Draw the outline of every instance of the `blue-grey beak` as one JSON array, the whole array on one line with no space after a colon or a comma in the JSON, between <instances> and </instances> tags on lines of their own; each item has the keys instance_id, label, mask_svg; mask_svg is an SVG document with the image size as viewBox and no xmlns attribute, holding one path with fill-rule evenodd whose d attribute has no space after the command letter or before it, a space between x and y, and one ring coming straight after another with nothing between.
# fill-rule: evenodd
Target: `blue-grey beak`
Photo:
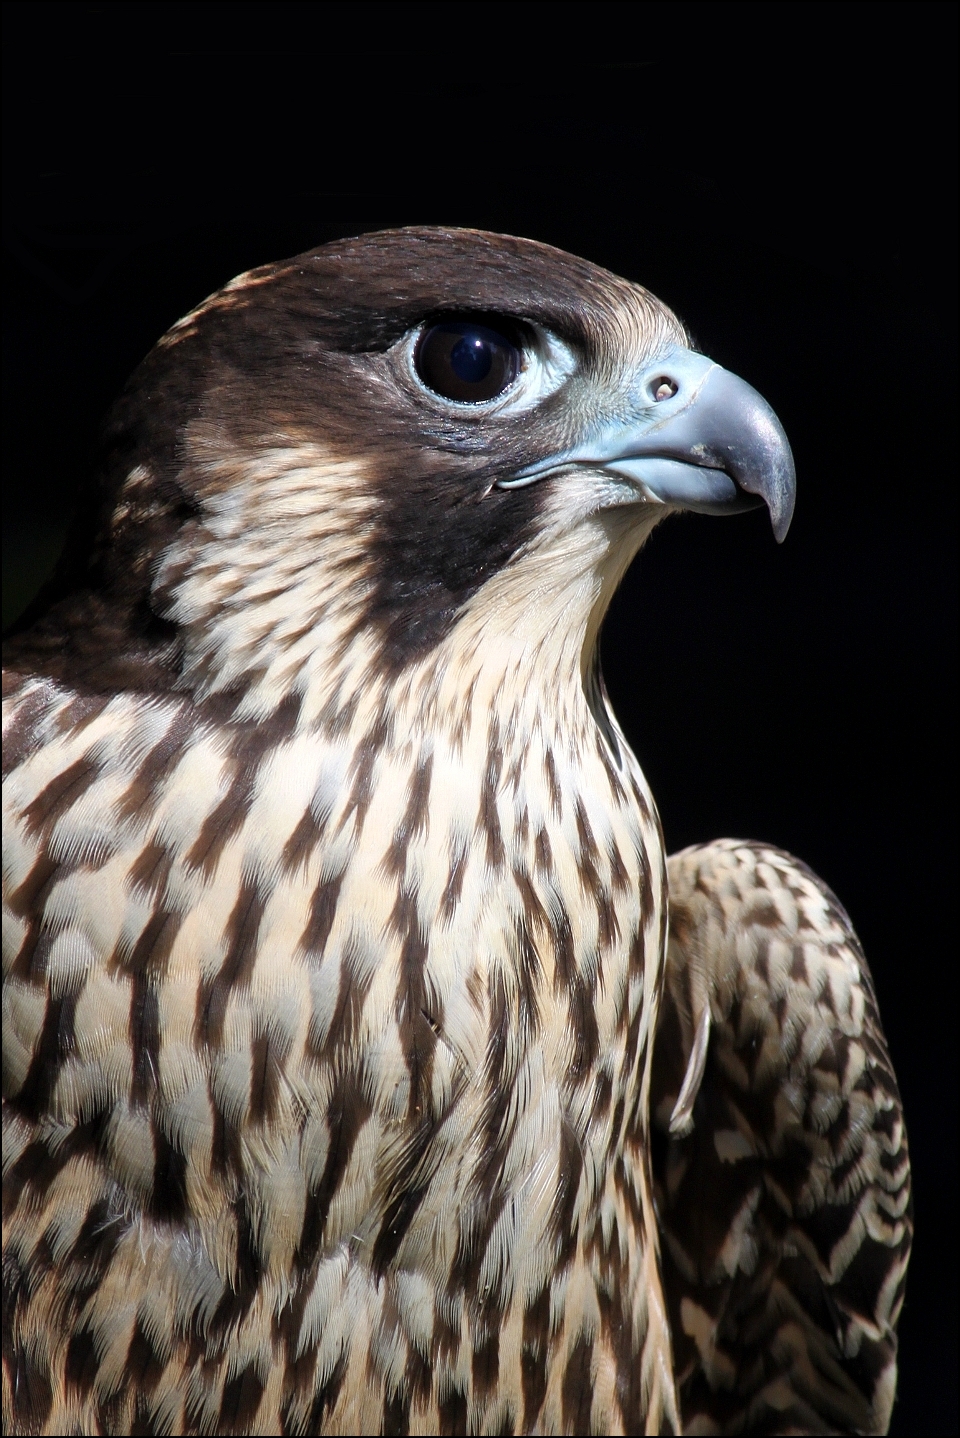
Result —
<instances>
[{"instance_id":1,"label":"blue-grey beak","mask_svg":"<svg viewBox=\"0 0 960 1438\"><path fill-rule=\"evenodd\" d=\"M601 424L575 447L504 482L503 487L519 487L567 465L598 468L630 481L640 498L652 498L674 507L712 514L731 514L766 503L777 542L782 542L791 521L795 498L795 469L788 440L773 410L753 387L700 354L678 348L645 369L630 386L629 414L624 418Z\"/></svg>"}]
</instances>

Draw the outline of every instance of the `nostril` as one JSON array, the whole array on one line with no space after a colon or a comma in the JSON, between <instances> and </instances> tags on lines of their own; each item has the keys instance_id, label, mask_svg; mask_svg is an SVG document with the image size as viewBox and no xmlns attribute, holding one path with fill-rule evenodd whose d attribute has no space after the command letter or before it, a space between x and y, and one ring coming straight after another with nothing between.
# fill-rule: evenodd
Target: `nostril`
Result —
<instances>
[{"instance_id":1,"label":"nostril","mask_svg":"<svg viewBox=\"0 0 960 1438\"><path fill-rule=\"evenodd\" d=\"M678 385L672 379L662 376L653 382L653 397L656 403L672 397L678 392Z\"/></svg>"}]
</instances>

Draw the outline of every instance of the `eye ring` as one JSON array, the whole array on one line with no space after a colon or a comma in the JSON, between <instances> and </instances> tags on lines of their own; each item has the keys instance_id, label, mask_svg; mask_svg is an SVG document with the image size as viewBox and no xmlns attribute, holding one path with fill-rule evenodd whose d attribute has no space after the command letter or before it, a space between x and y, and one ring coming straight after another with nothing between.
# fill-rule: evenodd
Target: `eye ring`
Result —
<instances>
[{"instance_id":1,"label":"eye ring","mask_svg":"<svg viewBox=\"0 0 960 1438\"><path fill-rule=\"evenodd\" d=\"M493 324L483 322L477 318L465 316L438 321L426 326L417 340L413 357L414 368L422 383L435 394L459 404L482 404L499 397L513 385L522 368L523 356L521 346L508 323L495 319Z\"/></svg>"}]
</instances>

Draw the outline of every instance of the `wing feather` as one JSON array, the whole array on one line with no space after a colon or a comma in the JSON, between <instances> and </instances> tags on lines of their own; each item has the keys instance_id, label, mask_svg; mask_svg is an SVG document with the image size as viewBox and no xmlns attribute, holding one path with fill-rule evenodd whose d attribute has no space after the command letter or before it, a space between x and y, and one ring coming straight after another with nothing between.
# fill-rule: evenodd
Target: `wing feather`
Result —
<instances>
[{"instance_id":1,"label":"wing feather","mask_svg":"<svg viewBox=\"0 0 960 1438\"><path fill-rule=\"evenodd\" d=\"M666 981L657 1035L653 1087L653 1166L664 1272L685 1433L884 1433L889 1423L896 1381L896 1331L912 1234L909 1161L901 1104L866 961L847 914L828 888L801 862L778 850L752 843L721 841L675 854L668 863L671 917Z\"/></svg>"}]
</instances>

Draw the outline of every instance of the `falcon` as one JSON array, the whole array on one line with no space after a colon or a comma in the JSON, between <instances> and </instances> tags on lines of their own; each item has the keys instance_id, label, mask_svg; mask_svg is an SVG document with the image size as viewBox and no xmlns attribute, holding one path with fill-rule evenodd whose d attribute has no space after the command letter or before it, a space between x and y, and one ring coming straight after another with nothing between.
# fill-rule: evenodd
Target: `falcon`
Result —
<instances>
[{"instance_id":1,"label":"falcon","mask_svg":"<svg viewBox=\"0 0 960 1438\"><path fill-rule=\"evenodd\" d=\"M102 464L59 575L6 647L3 1056L3 1414L8 1433L883 1433L890 1417L911 1218L906 1137L869 971L847 915L827 887L798 860L763 843L723 840L665 859L657 809L607 701L597 661L598 630L620 577L658 522L680 509L724 515L765 503L781 540L795 499L793 461L777 417L754 389L694 350L679 320L646 290L545 245L481 232L424 228L361 235L240 276L174 326L135 373L105 429Z\"/></svg>"}]
</instances>

